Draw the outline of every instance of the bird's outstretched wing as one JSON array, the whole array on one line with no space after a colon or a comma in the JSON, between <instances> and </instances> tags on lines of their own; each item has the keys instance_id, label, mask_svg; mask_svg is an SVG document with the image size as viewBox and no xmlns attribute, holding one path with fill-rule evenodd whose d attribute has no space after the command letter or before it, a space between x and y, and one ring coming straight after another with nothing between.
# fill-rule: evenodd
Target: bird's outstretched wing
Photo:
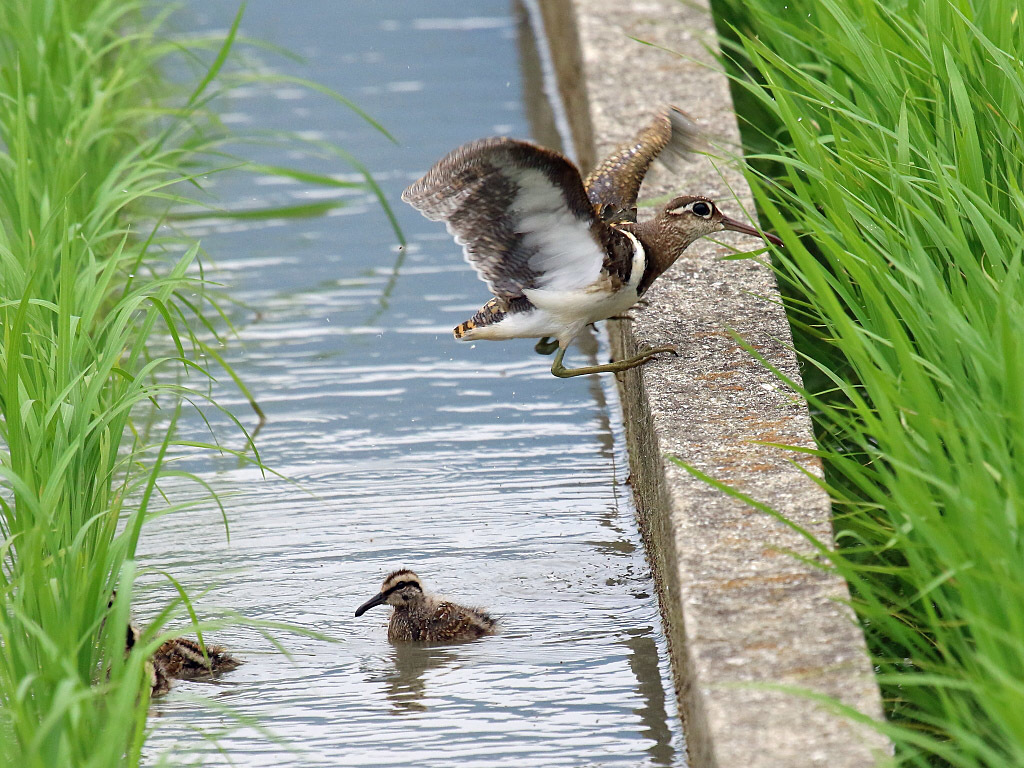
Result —
<instances>
[{"instance_id":1,"label":"bird's outstretched wing","mask_svg":"<svg viewBox=\"0 0 1024 768\"><path fill-rule=\"evenodd\" d=\"M696 126L685 113L674 107L666 107L631 140L616 147L588 176L584 184L591 203L597 208L602 219L609 222L636 220L636 204L642 182L652 162L664 151L668 160L670 155L681 156L707 145Z\"/></svg>"},{"instance_id":2,"label":"bird's outstretched wing","mask_svg":"<svg viewBox=\"0 0 1024 768\"><path fill-rule=\"evenodd\" d=\"M600 277L608 249L605 243L619 235L597 218L577 168L562 155L526 142L505 138L491 138L471 142L452 151L402 194L402 199L433 220L445 221L456 242L463 246L466 258L497 297L514 298L531 288L570 290L588 286Z\"/></svg>"}]
</instances>

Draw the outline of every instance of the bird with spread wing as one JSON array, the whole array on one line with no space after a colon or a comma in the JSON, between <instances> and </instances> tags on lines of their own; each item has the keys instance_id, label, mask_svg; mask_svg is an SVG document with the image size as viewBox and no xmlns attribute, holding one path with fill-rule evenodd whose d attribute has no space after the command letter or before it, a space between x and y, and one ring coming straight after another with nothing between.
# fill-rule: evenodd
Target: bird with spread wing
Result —
<instances>
[{"instance_id":1,"label":"bird with spread wing","mask_svg":"<svg viewBox=\"0 0 1024 768\"><path fill-rule=\"evenodd\" d=\"M677 351L671 345L643 349L633 357L601 365L567 368L562 364L567 347L587 325L620 314L636 303L657 277L667 270L691 243L703 236L726 230L762 237L777 245L782 241L723 214L714 201L702 196L679 196L657 209L652 219L638 223L636 207L640 186L652 162L662 153L685 154L703 143L695 126L679 109L669 107L661 112L630 141L619 146L584 180L576 166L561 154L524 141L507 138L482 139L461 146L436 163L422 178L407 188L401 197L431 220L442 220L494 297L471 318L453 329L457 340L538 338L537 351L546 354L556 352L550 372L559 377L625 370L642 364L659 353Z\"/></svg>"}]
</instances>

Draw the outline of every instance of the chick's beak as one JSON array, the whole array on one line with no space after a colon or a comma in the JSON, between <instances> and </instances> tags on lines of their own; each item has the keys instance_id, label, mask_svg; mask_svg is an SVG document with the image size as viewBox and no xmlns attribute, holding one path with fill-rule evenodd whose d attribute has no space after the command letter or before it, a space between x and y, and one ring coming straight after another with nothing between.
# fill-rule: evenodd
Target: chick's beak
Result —
<instances>
[{"instance_id":1,"label":"chick's beak","mask_svg":"<svg viewBox=\"0 0 1024 768\"><path fill-rule=\"evenodd\" d=\"M360 606L355 612L355 616L358 617L371 608L385 603L387 598L384 593L380 593L375 596Z\"/></svg>"},{"instance_id":2,"label":"chick's beak","mask_svg":"<svg viewBox=\"0 0 1024 768\"><path fill-rule=\"evenodd\" d=\"M720 221L723 229L742 233L758 237L762 237L769 242L777 246L783 246L783 241L775 235L765 232L763 233L751 226L725 216L723 216Z\"/></svg>"}]
</instances>

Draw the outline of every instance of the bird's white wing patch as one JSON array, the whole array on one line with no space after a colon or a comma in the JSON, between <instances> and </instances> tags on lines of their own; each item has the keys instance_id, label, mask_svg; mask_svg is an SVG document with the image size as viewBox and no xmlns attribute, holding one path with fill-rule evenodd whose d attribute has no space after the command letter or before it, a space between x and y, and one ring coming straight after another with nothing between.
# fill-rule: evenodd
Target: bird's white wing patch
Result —
<instances>
[{"instance_id":1,"label":"bird's white wing patch","mask_svg":"<svg viewBox=\"0 0 1024 768\"><path fill-rule=\"evenodd\" d=\"M511 208L515 211L516 227L523 236L525 245L536 252L529 258L529 266L537 275L537 288L559 291L584 289L599 279L605 254L592 235L589 223L580 219L569 209L559 189L540 170L525 168L506 169L506 173L516 181L518 190Z\"/></svg>"},{"instance_id":2,"label":"bird's white wing patch","mask_svg":"<svg viewBox=\"0 0 1024 768\"><path fill-rule=\"evenodd\" d=\"M444 221L474 268L496 296L514 299L528 289L557 290L584 290L599 280L605 261L606 224L598 220L576 167L560 154L510 138L481 139L453 150L403 193L403 199L432 219Z\"/></svg>"}]
</instances>

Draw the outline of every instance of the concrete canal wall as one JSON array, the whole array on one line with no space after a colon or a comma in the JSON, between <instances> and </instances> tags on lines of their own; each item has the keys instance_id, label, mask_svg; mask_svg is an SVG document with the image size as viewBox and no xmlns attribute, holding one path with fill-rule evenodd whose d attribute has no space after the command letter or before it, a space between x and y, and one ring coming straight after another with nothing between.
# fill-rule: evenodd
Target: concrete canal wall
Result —
<instances>
[{"instance_id":1,"label":"concrete canal wall","mask_svg":"<svg viewBox=\"0 0 1024 768\"><path fill-rule=\"evenodd\" d=\"M692 768L868 767L888 750L876 732L783 687L807 689L835 698L874 718L882 715L862 633L844 602L850 597L844 581L798 561L790 552L813 555L813 547L792 528L706 484L669 460L672 455L777 510L821 540L832 541L829 499L805 473L822 474L818 460L758 443L814 447L808 410L736 342L734 332L790 377L799 378L788 326L771 270L751 260L723 261L729 249L704 239L655 284L631 320L610 324L615 357L632 354L640 346L675 343L682 353L619 376L637 508L659 590ZM543 0L540 8L579 160L584 168L635 131L653 109L673 103L692 115L709 134L727 141L739 141L727 80L717 72L706 46L716 49L713 21L705 0ZM685 169L654 168L642 192L642 199L676 191L722 198L728 214L743 219L735 194L749 213L753 211L748 187L735 169L696 155ZM754 246L749 238L731 235L723 239L745 249ZM640 44L633 37L669 50Z\"/></svg>"}]
</instances>

